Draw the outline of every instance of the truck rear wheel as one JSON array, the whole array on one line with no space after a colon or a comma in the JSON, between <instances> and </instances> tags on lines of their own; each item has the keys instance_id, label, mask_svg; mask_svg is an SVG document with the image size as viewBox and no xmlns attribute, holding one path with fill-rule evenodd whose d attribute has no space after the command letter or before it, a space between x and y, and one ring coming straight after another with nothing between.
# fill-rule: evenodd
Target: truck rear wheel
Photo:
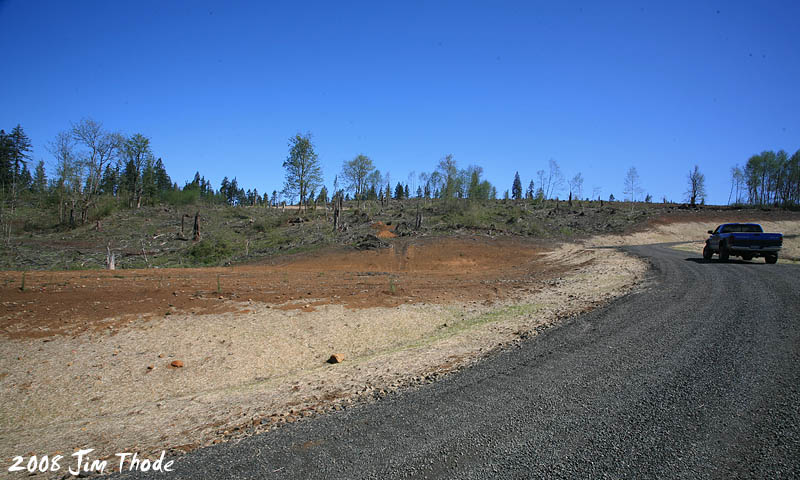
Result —
<instances>
[{"instance_id":1,"label":"truck rear wheel","mask_svg":"<svg viewBox=\"0 0 800 480\"><path fill-rule=\"evenodd\" d=\"M774 255L769 255L765 256L765 262L768 264L774 264L776 263L778 259L778 255L776 254Z\"/></svg>"},{"instance_id":2,"label":"truck rear wheel","mask_svg":"<svg viewBox=\"0 0 800 480\"><path fill-rule=\"evenodd\" d=\"M746 261L752 260L753 256L752 254L744 254L743 256L742 254L742 259Z\"/></svg>"},{"instance_id":3,"label":"truck rear wheel","mask_svg":"<svg viewBox=\"0 0 800 480\"><path fill-rule=\"evenodd\" d=\"M721 243L719 249L719 259L722 261L727 261L729 260L729 256L730 254L728 249L726 243Z\"/></svg>"}]
</instances>

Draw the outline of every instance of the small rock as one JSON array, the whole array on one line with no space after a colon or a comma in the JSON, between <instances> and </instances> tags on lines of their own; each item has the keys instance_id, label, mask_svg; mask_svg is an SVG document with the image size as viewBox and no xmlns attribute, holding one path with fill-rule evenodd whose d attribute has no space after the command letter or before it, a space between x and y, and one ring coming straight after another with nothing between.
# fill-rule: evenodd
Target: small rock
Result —
<instances>
[{"instance_id":1,"label":"small rock","mask_svg":"<svg viewBox=\"0 0 800 480\"><path fill-rule=\"evenodd\" d=\"M343 362L344 358L344 355L342 354L337 353L337 354L330 355L332 356L327 360L327 363L331 364L335 364Z\"/></svg>"},{"instance_id":2,"label":"small rock","mask_svg":"<svg viewBox=\"0 0 800 480\"><path fill-rule=\"evenodd\" d=\"M184 367L184 363L182 361L178 360L175 360L170 363L170 366L176 368L180 368Z\"/></svg>"}]
</instances>

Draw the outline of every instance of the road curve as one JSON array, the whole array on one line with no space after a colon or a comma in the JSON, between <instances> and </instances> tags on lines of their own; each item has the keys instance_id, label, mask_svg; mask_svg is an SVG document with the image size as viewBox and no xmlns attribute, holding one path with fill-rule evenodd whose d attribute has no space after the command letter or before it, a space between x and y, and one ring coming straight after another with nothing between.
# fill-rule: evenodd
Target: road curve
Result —
<instances>
[{"instance_id":1,"label":"road curve","mask_svg":"<svg viewBox=\"0 0 800 480\"><path fill-rule=\"evenodd\" d=\"M150 478L507 478L566 477L797 478L800 470L800 266L757 262L703 262L698 256L660 245L628 247L626 251L647 258L653 266L647 285L603 308L567 321L511 349L496 354L476 365L421 388L389 396L377 403L330 414L237 442L201 449L176 460L173 474L153 474Z\"/></svg>"}]
</instances>

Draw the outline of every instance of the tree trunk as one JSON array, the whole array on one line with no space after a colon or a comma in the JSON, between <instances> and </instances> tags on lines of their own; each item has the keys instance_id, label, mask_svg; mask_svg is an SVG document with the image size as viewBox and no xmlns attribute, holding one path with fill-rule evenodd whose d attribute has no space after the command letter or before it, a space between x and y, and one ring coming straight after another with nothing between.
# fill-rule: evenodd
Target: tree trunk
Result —
<instances>
[{"instance_id":1,"label":"tree trunk","mask_svg":"<svg viewBox=\"0 0 800 480\"><path fill-rule=\"evenodd\" d=\"M115 255L110 249L110 245L107 246L107 251L106 266L108 270L115 270Z\"/></svg>"},{"instance_id":2,"label":"tree trunk","mask_svg":"<svg viewBox=\"0 0 800 480\"><path fill-rule=\"evenodd\" d=\"M199 215L199 210L194 217L193 234L193 240L196 241L200 240L201 236L200 232Z\"/></svg>"}]
</instances>

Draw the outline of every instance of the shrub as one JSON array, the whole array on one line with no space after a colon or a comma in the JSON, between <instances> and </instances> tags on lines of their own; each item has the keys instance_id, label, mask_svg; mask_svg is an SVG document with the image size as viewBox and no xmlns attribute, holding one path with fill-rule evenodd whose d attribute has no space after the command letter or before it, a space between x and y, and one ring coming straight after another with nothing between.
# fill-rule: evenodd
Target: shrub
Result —
<instances>
[{"instance_id":1,"label":"shrub","mask_svg":"<svg viewBox=\"0 0 800 480\"><path fill-rule=\"evenodd\" d=\"M282 226L285 220L279 216L267 216L261 218L257 220L252 224L252 228L257 232L264 233L279 227Z\"/></svg>"},{"instance_id":2,"label":"shrub","mask_svg":"<svg viewBox=\"0 0 800 480\"><path fill-rule=\"evenodd\" d=\"M108 196L102 196L99 200L94 210L92 215L89 216L90 221L93 221L105 218L117 210L118 206L116 199L112 197Z\"/></svg>"},{"instance_id":3,"label":"shrub","mask_svg":"<svg viewBox=\"0 0 800 480\"><path fill-rule=\"evenodd\" d=\"M196 189L186 189L182 190L170 190L162 192L161 196L163 201L168 204L175 206L193 205L198 203L200 198L200 191Z\"/></svg>"},{"instance_id":4,"label":"shrub","mask_svg":"<svg viewBox=\"0 0 800 480\"><path fill-rule=\"evenodd\" d=\"M189 249L188 254L194 263L206 265L219 264L222 260L231 256L233 252L232 246L226 240L218 240L214 241L206 239L194 245Z\"/></svg>"}]
</instances>

